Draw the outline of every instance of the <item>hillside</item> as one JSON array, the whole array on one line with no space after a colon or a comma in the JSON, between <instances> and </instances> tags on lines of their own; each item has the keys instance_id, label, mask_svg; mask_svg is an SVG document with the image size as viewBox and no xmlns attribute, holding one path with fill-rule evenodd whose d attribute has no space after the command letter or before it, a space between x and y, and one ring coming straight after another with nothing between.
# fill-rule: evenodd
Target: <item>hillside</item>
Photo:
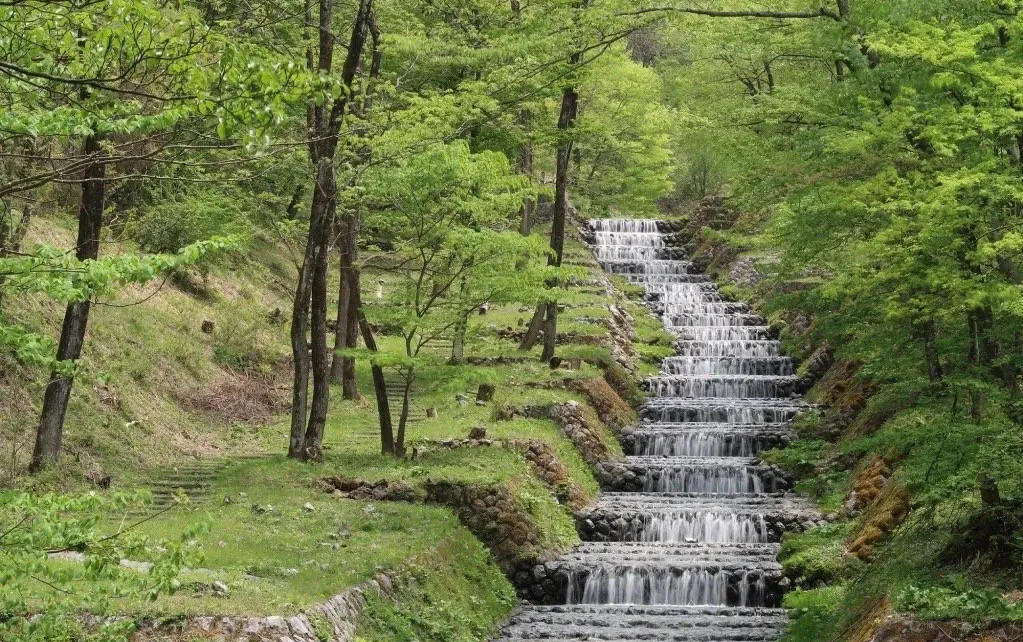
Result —
<instances>
[{"instance_id":1,"label":"hillside","mask_svg":"<svg viewBox=\"0 0 1023 642\"><path fill-rule=\"evenodd\" d=\"M547 640L761 642L1011 641L1023 638L1023 63L1023 4L1017 0L692 0L179 0L0 0L0 638L5 642L443 642Z\"/></svg>"}]
</instances>

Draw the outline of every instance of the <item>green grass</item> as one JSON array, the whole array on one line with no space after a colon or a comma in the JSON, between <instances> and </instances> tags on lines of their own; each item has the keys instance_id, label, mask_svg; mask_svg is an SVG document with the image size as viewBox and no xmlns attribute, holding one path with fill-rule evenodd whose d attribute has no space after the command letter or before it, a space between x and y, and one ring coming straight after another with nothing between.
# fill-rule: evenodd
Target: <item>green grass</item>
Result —
<instances>
[{"instance_id":1,"label":"green grass","mask_svg":"<svg viewBox=\"0 0 1023 642\"><path fill-rule=\"evenodd\" d=\"M850 522L829 524L802 532L794 532L786 533L783 538L780 554L786 576L793 578L798 586L812 586L844 580L859 566L858 560L846 553L845 543L854 530L855 524Z\"/></svg>"},{"instance_id":2,"label":"green grass","mask_svg":"<svg viewBox=\"0 0 1023 642\"><path fill-rule=\"evenodd\" d=\"M402 587L398 591L395 600L375 595L368 596L367 606L356 635L360 642L389 642L395 640L432 640L440 642L474 642L486 638L494 629L494 625L508 614L516 601L514 590L489 558L489 554L477 540L458 533L437 547L436 555L413 564L406 564L399 576Z\"/></svg>"},{"instance_id":3,"label":"green grass","mask_svg":"<svg viewBox=\"0 0 1023 642\"><path fill-rule=\"evenodd\" d=\"M431 447L426 454L400 461L381 455L368 364L359 360L360 401L331 400L322 464L304 464L284 459L288 430L279 405L254 422L232 421L214 413L255 384L279 376L278 400L288 402L287 326L290 268L285 256L268 244L256 244L248 256L235 256L211 269L207 284L179 279L188 291L170 284L143 307L99 308L91 320L84 373L76 382L67 427L68 456L63 466L41 477L15 479L21 487L80 489L82 469L97 468L112 475L117 489L144 487L174 466L213 459L224 460L204 504L179 506L136 527L155 540L174 537L202 519L211 525L198 542L204 558L200 566L182 574L182 590L153 604L118 602L113 611L171 616L187 614L292 614L386 570L396 570L410 581L396 601L373 599L361 634L362 639L478 640L511 608L515 594L486 551L446 507L409 503L352 501L325 494L314 482L325 475L406 481L421 490L428 480L506 486L538 526L545 550L562 550L578 541L572 516L515 450L497 447L449 450ZM525 362L491 367L443 365L449 350L436 348L418 369L412 410L418 420L408 428L409 451L428 442L465 437L474 426L484 426L490 439L539 439L549 444L588 500L600 491L591 471L574 446L549 419L496 420L497 409L586 400L563 386L567 379L604 376L599 364L612 363L610 350L596 344L559 345L558 355L586 359L580 370L552 369L537 359L541 347L525 353L495 331L527 322L533 310L503 305L470 319L465 355L531 357ZM0 390L18 394L0 413L4 436L23 441L34 420L42 373L17 372L38 381L26 387L22 379L0 380ZM559 331L604 336L608 330L594 319L608 319L607 297L575 289L566 290L561 302L575 304L561 315ZM639 304L628 302L648 362L665 346L660 326ZM34 302L18 302L17 319L55 332L60 309ZM481 382L497 386L494 402L484 407L458 404L458 394L473 396ZM386 349L396 349L401 338L380 334L377 341ZM600 426L612 452L620 453L620 445L609 430ZM229 594L217 596L210 588L216 580L228 584ZM129 521L112 515L105 528L112 531ZM216 323L212 335L199 330L203 318ZM583 247L570 241L571 254L588 257ZM366 270L366 288L375 290L376 275ZM424 418L425 408L436 408L437 418ZM67 229L53 228L53 235L67 235ZM273 313L283 309L283 324ZM207 394L207 405L194 403Z\"/></svg>"}]
</instances>

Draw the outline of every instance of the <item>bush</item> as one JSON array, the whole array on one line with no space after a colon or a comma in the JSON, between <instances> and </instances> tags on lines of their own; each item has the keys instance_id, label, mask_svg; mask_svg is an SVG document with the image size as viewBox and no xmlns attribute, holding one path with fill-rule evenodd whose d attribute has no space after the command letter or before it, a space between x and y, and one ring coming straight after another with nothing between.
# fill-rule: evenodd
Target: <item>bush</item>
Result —
<instances>
[{"instance_id":1,"label":"bush","mask_svg":"<svg viewBox=\"0 0 1023 642\"><path fill-rule=\"evenodd\" d=\"M262 318L246 318L236 313L222 315L221 320L215 328L213 338L213 353L214 361L226 368L239 371L267 373L273 366L273 357L268 347L273 340L269 337L270 329L268 321Z\"/></svg>"},{"instance_id":2,"label":"bush","mask_svg":"<svg viewBox=\"0 0 1023 642\"><path fill-rule=\"evenodd\" d=\"M783 539L780 554L786 576L792 578L798 586L812 586L847 578L858 563L856 559L846 553L845 542L853 530L853 522L826 525L800 533L787 533Z\"/></svg>"}]
</instances>

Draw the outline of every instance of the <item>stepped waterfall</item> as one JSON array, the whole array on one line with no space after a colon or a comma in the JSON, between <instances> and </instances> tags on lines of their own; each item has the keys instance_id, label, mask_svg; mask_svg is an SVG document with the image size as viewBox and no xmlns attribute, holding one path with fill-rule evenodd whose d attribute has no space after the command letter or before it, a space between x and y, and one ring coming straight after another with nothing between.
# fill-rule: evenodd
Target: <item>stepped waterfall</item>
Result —
<instances>
[{"instance_id":1,"label":"stepped waterfall","mask_svg":"<svg viewBox=\"0 0 1023 642\"><path fill-rule=\"evenodd\" d=\"M723 301L714 284L666 242L665 226L657 221L616 219L589 221L593 252L603 268L645 288L647 304L677 337L677 355L663 361L660 374L645 381L649 398L640 411L641 421L623 441L627 455L620 464L630 473L628 486L607 482L599 503L578 516L582 545L559 561L564 587L563 604L521 607L501 633L500 642L523 640L775 640L784 630L777 543L791 515L802 510L800 501L786 494L786 482L773 468L759 464L757 453L789 440L791 419L803 408L793 361L782 355L764 320L741 303Z\"/></svg>"}]
</instances>

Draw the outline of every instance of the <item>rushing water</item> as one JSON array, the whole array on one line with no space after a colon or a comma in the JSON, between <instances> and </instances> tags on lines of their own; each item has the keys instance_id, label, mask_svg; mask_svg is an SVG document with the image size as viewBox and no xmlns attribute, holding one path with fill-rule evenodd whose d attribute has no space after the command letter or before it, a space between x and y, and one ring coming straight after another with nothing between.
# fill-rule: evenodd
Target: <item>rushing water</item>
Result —
<instances>
[{"instance_id":1,"label":"rushing water","mask_svg":"<svg viewBox=\"0 0 1023 642\"><path fill-rule=\"evenodd\" d=\"M640 411L641 423L625 439L628 455L621 463L636 480L630 488L610 488L586 515L591 540L564 559L567 605L551 611L540 606L523 611L505 628L503 640L550 639L669 639L668 630L684 629L700 640L774 640L785 623L777 607L780 568L776 561L778 528L770 528L772 511L785 510L784 485L772 469L757 462L757 453L788 439L790 422L802 407L793 361L783 356L764 320L741 303L723 301L714 284L696 272L679 249L667 246L656 220L591 220L594 254L605 270L644 287L649 308L660 314L666 328L677 336L677 355L664 360L660 374L645 383L650 396Z\"/></svg>"}]
</instances>

